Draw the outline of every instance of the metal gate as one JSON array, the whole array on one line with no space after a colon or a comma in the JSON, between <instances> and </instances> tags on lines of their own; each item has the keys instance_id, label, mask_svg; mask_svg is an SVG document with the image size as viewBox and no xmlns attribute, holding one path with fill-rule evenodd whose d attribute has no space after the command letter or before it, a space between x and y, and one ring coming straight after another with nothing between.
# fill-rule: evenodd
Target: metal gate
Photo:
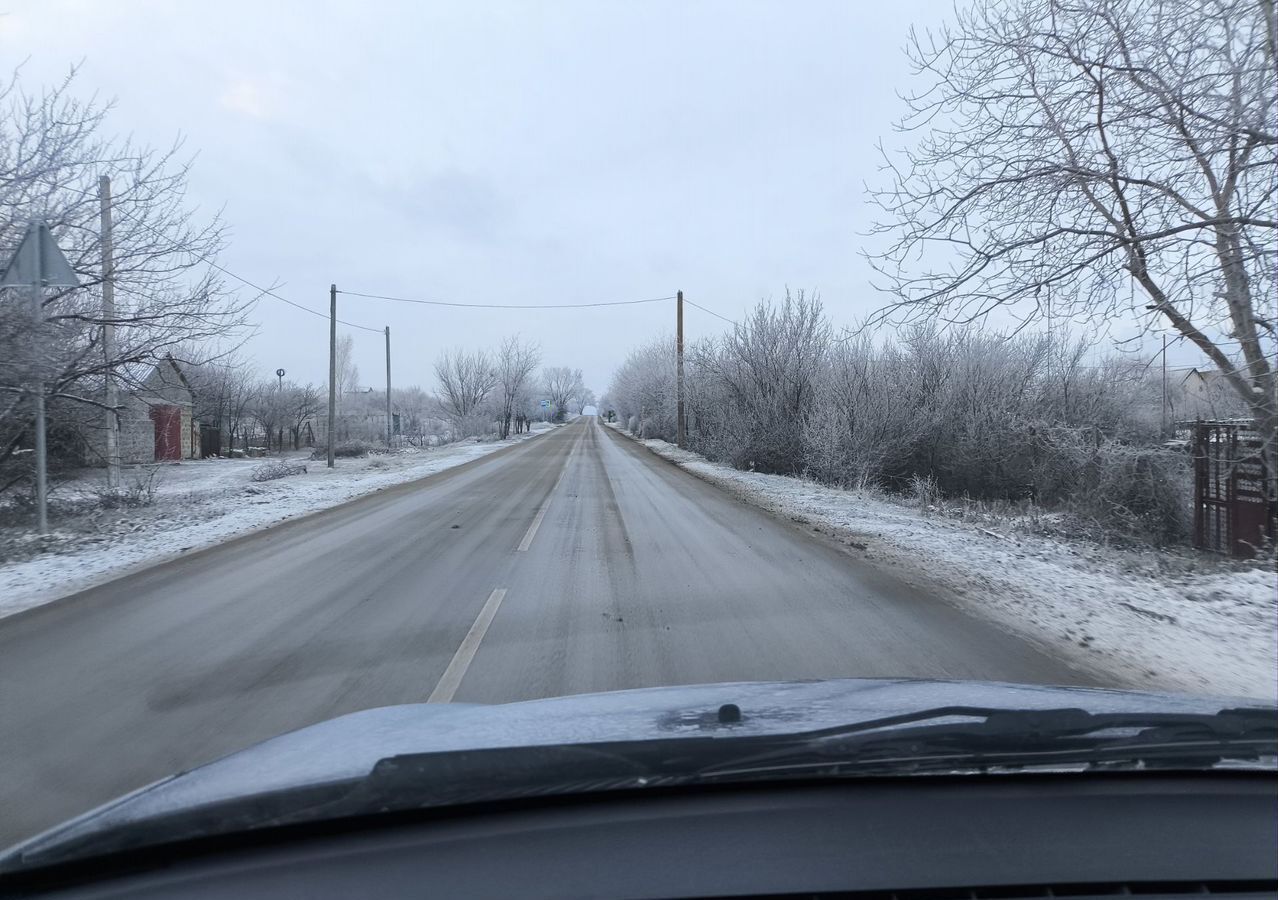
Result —
<instances>
[{"instance_id":1,"label":"metal gate","mask_svg":"<svg viewBox=\"0 0 1278 900\"><path fill-rule=\"evenodd\" d=\"M149 408L149 414L154 426L154 460L159 461L169 461L182 460L182 450L181 408L172 405L154 405Z\"/></svg>"},{"instance_id":2,"label":"metal gate","mask_svg":"<svg viewBox=\"0 0 1278 900\"><path fill-rule=\"evenodd\" d=\"M221 429L217 426L201 424L199 428L200 458L206 458L221 455Z\"/></svg>"},{"instance_id":3,"label":"metal gate","mask_svg":"<svg viewBox=\"0 0 1278 900\"><path fill-rule=\"evenodd\" d=\"M1273 528L1271 498L1267 496L1265 470L1260 452L1261 444L1258 434L1248 423L1228 422L1196 422L1193 442L1195 487L1194 526L1194 547L1244 558L1254 556L1257 549L1273 538Z\"/></svg>"}]
</instances>

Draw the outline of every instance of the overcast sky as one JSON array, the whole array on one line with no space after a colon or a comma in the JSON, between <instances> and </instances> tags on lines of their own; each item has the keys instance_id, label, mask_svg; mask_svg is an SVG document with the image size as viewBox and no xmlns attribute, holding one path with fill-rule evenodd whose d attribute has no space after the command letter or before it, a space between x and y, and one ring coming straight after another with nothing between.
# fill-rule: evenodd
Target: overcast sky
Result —
<instances>
[{"instance_id":1,"label":"overcast sky","mask_svg":"<svg viewBox=\"0 0 1278 900\"><path fill-rule=\"evenodd\" d=\"M0 0L0 57L15 63L26 57L25 83L53 81L82 60L79 92L117 99L108 128L163 146L181 133L197 157L190 198L208 212L223 209L233 237L222 263L253 281L282 281L281 295L326 311L328 284L359 292L481 303L571 303L684 295L730 318L789 287L818 290L835 323L850 323L883 302L858 251L873 216L863 186L877 177L877 145L903 110L895 92L910 84L902 47L910 24L934 24L950 14L949 0L742 2L341 3ZM544 364L579 366L598 393L631 345L674 329L673 302L581 311L456 310L341 297L341 318L393 332L395 383L433 386L431 363L442 347L493 345L516 331L541 344ZM324 381L327 371L327 323L267 297L256 308L260 329L246 349L266 375L282 365L298 381ZM384 369L381 335L354 331L363 383L382 384ZM723 322L689 308L685 325L689 339L722 330Z\"/></svg>"}]
</instances>

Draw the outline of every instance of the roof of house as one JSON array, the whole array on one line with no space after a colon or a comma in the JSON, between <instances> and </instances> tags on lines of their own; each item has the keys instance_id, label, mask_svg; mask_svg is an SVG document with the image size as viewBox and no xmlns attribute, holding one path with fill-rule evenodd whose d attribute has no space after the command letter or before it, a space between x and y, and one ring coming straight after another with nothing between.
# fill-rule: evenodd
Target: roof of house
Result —
<instances>
[{"instance_id":1,"label":"roof of house","mask_svg":"<svg viewBox=\"0 0 1278 900\"><path fill-rule=\"evenodd\" d=\"M157 361L132 361L120 364L113 368L117 388L135 395L154 393L157 377L160 386L168 384L179 384L194 395L194 391L184 374L180 365L170 354ZM79 380L86 394L100 394L104 389L104 375L91 375Z\"/></svg>"}]
</instances>

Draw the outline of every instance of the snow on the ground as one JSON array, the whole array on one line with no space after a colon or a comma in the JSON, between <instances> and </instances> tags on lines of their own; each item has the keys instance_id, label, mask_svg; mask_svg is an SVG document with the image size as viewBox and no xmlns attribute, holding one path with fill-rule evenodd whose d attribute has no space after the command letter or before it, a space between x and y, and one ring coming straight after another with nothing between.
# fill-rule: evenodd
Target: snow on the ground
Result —
<instances>
[{"instance_id":1,"label":"snow on the ground","mask_svg":"<svg viewBox=\"0 0 1278 900\"><path fill-rule=\"evenodd\" d=\"M475 460L556 427L536 422L531 433L491 442L466 441L435 448L405 450L362 458L337 459L335 469L328 469L324 460L311 460L308 453L288 454L281 458L307 468L305 473L259 483L252 482L252 473L258 466L280 461L281 457L250 459L212 459L127 468L122 479L125 488L154 474L154 500L150 505L117 511L87 509L80 514L51 518L52 533L41 539L34 535L11 536L0 557L0 618L46 603L134 569L206 547L243 534ZM88 499L105 487L103 470L85 470L57 490L52 502L72 504Z\"/></svg>"},{"instance_id":2,"label":"snow on the ground","mask_svg":"<svg viewBox=\"0 0 1278 900\"><path fill-rule=\"evenodd\" d=\"M1027 533L1007 522L995 527L930 515L909 501L824 486L799 478L740 471L659 440L644 440L644 444L659 455L748 502L792 520L822 529L859 555L913 582L936 588L968 611L995 622L1083 669L1114 680L1115 686L1278 699L1278 575L1273 569L1194 552L1168 553L1147 549L1121 549L1075 539Z\"/></svg>"}]
</instances>

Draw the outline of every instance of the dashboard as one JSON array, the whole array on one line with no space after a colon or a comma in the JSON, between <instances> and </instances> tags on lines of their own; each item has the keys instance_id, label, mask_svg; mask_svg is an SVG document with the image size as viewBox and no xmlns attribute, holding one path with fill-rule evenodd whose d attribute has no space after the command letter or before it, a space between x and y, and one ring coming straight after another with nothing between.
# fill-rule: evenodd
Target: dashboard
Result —
<instances>
[{"instance_id":1,"label":"dashboard","mask_svg":"<svg viewBox=\"0 0 1278 900\"><path fill-rule=\"evenodd\" d=\"M860 896L882 900L979 900L983 898L1218 895L1236 900L1275 896L1278 885L1278 774L1220 770L1195 774L1123 773L922 777L739 785L619 792L460 808L255 834L139 853L0 880L0 895L78 898L407 897L561 897Z\"/></svg>"}]
</instances>

